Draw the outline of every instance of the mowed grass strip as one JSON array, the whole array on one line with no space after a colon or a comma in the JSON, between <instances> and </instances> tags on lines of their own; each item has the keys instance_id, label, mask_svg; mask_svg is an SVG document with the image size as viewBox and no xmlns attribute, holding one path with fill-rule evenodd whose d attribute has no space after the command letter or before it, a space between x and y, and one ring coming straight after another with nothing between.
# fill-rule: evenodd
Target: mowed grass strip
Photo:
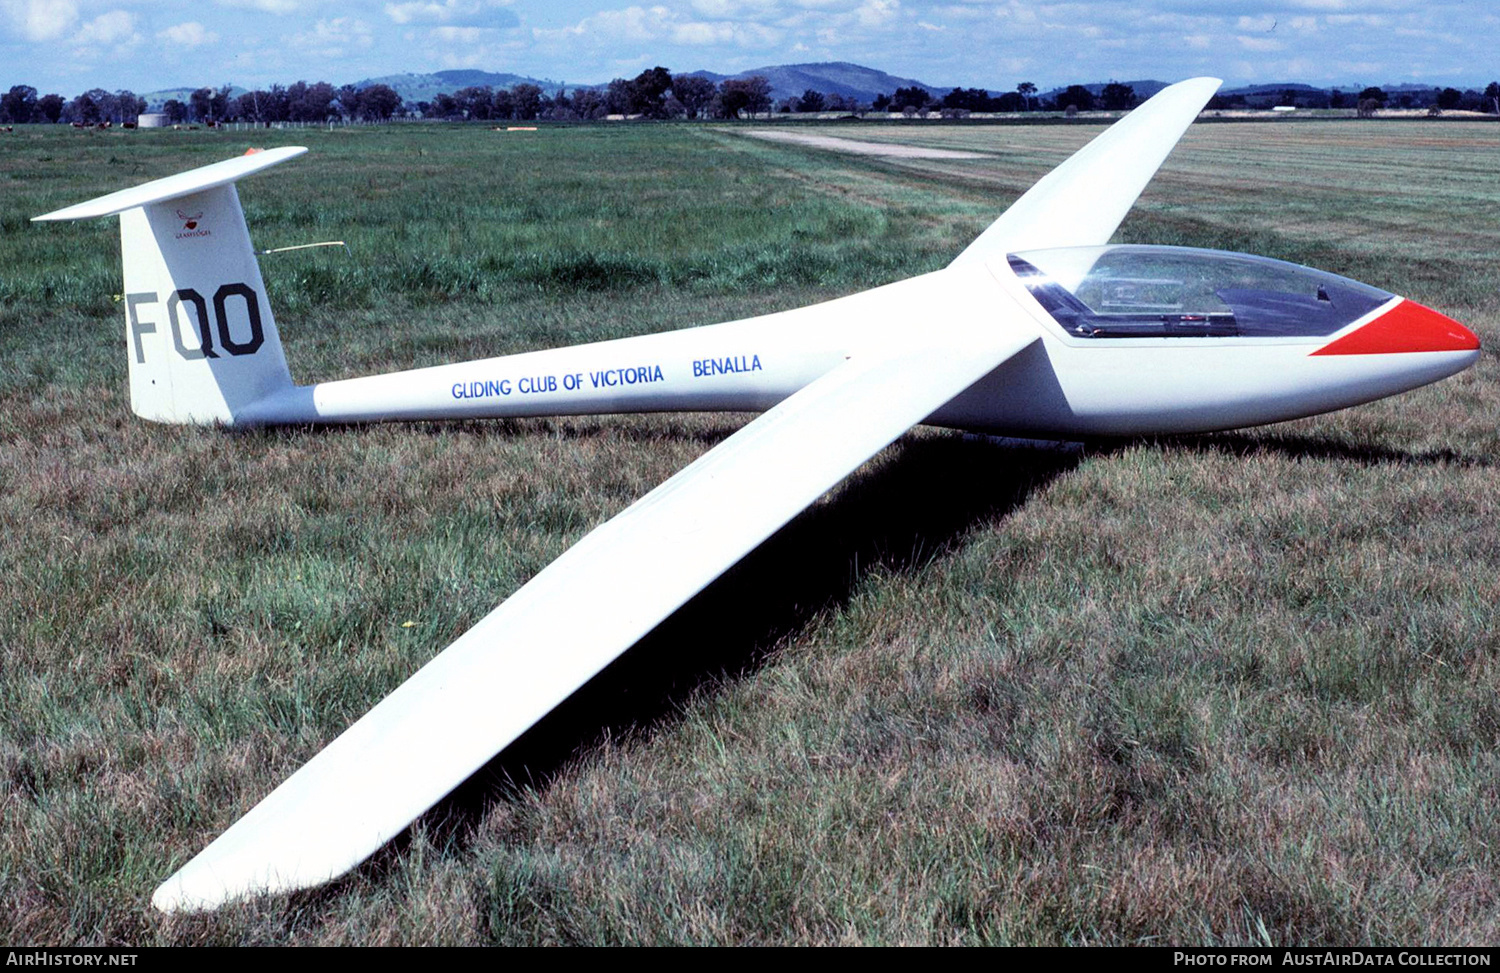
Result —
<instances>
[{"instance_id":1,"label":"mowed grass strip","mask_svg":"<svg viewBox=\"0 0 1500 973\"><path fill-rule=\"evenodd\" d=\"M0 572L0 897L5 941L91 943L1494 942L1497 930L1497 625L1498 306L1492 269L1498 189L1479 162L1500 129L1476 124L1332 125L1206 125L1192 131L1120 232L1124 240L1232 247L1313 263L1418 298L1474 326L1488 349L1478 367L1439 386L1329 417L1221 436L1097 445L1080 455L1004 448L925 430L908 436L758 551L390 848L332 886L194 917L161 917L148 907L151 889L356 717L575 540L736 429L735 416L635 417L239 433L147 425L128 414L114 223L30 227L28 216L245 149L247 139L206 134L25 131L0 143ZM798 305L944 265L1019 190L1099 129L930 127L923 139L996 157L965 163L857 158L737 138L732 127L578 127L519 134L418 126L267 134L254 144L311 144L312 154L240 187L257 246L346 239L351 246L262 260L295 377L309 381L723 320Z\"/></svg>"}]
</instances>

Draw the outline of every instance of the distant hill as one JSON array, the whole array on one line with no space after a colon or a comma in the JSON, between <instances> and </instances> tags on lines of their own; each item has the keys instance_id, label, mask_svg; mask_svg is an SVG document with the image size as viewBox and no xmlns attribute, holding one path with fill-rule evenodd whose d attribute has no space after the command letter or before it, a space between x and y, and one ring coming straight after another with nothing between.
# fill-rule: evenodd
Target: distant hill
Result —
<instances>
[{"instance_id":1,"label":"distant hill","mask_svg":"<svg viewBox=\"0 0 1500 973\"><path fill-rule=\"evenodd\" d=\"M758 67L730 75L722 75L703 70L687 72L719 83L727 78L742 79L757 75L766 77L771 85L773 101L801 95L809 88L824 94L838 94L867 102L881 94L892 95L897 88L918 86L938 96L953 90L953 85L934 85L911 78L895 76L879 70L847 62L822 62Z\"/></svg>"},{"instance_id":2,"label":"distant hill","mask_svg":"<svg viewBox=\"0 0 1500 973\"><path fill-rule=\"evenodd\" d=\"M146 100L148 107L148 111L156 112L161 110L166 101L175 99L187 104L193 92L205 86L162 89L150 92L141 93L140 97ZM248 93L249 89L235 85L230 85L230 98L237 98L241 95ZM216 92L221 86L212 86Z\"/></svg>"},{"instance_id":3,"label":"distant hill","mask_svg":"<svg viewBox=\"0 0 1500 973\"><path fill-rule=\"evenodd\" d=\"M596 87L592 85L567 85L562 82L535 78L509 73L497 73L478 70L446 70L427 74L398 74L369 78L355 82L355 87L362 89L377 84L384 84L393 88L408 105L431 100L438 94L450 94L466 87L485 86L498 89L509 88L521 83L535 84L551 97L563 88Z\"/></svg>"}]
</instances>

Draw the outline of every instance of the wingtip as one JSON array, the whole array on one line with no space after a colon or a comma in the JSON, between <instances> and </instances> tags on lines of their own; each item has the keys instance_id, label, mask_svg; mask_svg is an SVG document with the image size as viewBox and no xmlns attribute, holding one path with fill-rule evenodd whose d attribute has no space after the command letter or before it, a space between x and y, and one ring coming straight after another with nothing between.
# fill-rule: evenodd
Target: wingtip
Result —
<instances>
[{"instance_id":1,"label":"wingtip","mask_svg":"<svg viewBox=\"0 0 1500 973\"><path fill-rule=\"evenodd\" d=\"M1200 76L1187 79L1168 86L1162 91L1174 90L1201 94L1205 99L1210 96L1222 86L1224 80L1211 76Z\"/></svg>"},{"instance_id":2,"label":"wingtip","mask_svg":"<svg viewBox=\"0 0 1500 973\"><path fill-rule=\"evenodd\" d=\"M189 896L183 886L180 872L173 875L153 892L151 900L152 907L163 913L179 913L211 910L221 903L205 901L199 897Z\"/></svg>"}]
</instances>

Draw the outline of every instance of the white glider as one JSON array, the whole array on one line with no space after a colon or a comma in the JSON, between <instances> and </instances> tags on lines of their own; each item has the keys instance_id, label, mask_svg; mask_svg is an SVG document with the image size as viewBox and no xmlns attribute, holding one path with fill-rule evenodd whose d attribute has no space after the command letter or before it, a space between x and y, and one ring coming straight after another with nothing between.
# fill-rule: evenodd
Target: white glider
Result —
<instances>
[{"instance_id":1,"label":"white glider","mask_svg":"<svg viewBox=\"0 0 1500 973\"><path fill-rule=\"evenodd\" d=\"M1413 302L1345 278L1265 258L1211 251L1107 244L1111 234L1220 82L1199 78L1169 87L1117 123L1036 184L944 270L807 308L719 325L308 386L293 385L235 189L234 181L306 151L287 147L221 162L36 218L52 220L121 215L131 408L145 418L166 422L241 425L702 410L767 411L579 542L371 710L163 884L152 899L163 911L208 909L247 895L317 886L357 865L820 495L916 423L1061 438L1205 431L1285 420L1362 403L1453 375L1478 359L1478 339L1458 323Z\"/></svg>"}]
</instances>

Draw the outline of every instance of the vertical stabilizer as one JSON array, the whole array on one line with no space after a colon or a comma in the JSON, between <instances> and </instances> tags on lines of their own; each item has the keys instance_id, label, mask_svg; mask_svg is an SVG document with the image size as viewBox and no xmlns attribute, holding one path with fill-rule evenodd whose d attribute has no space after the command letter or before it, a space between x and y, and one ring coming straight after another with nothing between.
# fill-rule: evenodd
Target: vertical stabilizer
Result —
<instances>
[{"instance_id":1,"label":"vertical stabilizer","mask_svg":"<svg viewBox=\"0 0 1500 973\"><path fill-rule=\"evenodd\" d=\"M241 409L292 384L287 364L234 184L237 179L306 150L285 148L227 160L42 216L38 221L120 215L124 285L122 300L133 412L145 419L178 423L233 423Z\"/></svg>"}]
</instances>

